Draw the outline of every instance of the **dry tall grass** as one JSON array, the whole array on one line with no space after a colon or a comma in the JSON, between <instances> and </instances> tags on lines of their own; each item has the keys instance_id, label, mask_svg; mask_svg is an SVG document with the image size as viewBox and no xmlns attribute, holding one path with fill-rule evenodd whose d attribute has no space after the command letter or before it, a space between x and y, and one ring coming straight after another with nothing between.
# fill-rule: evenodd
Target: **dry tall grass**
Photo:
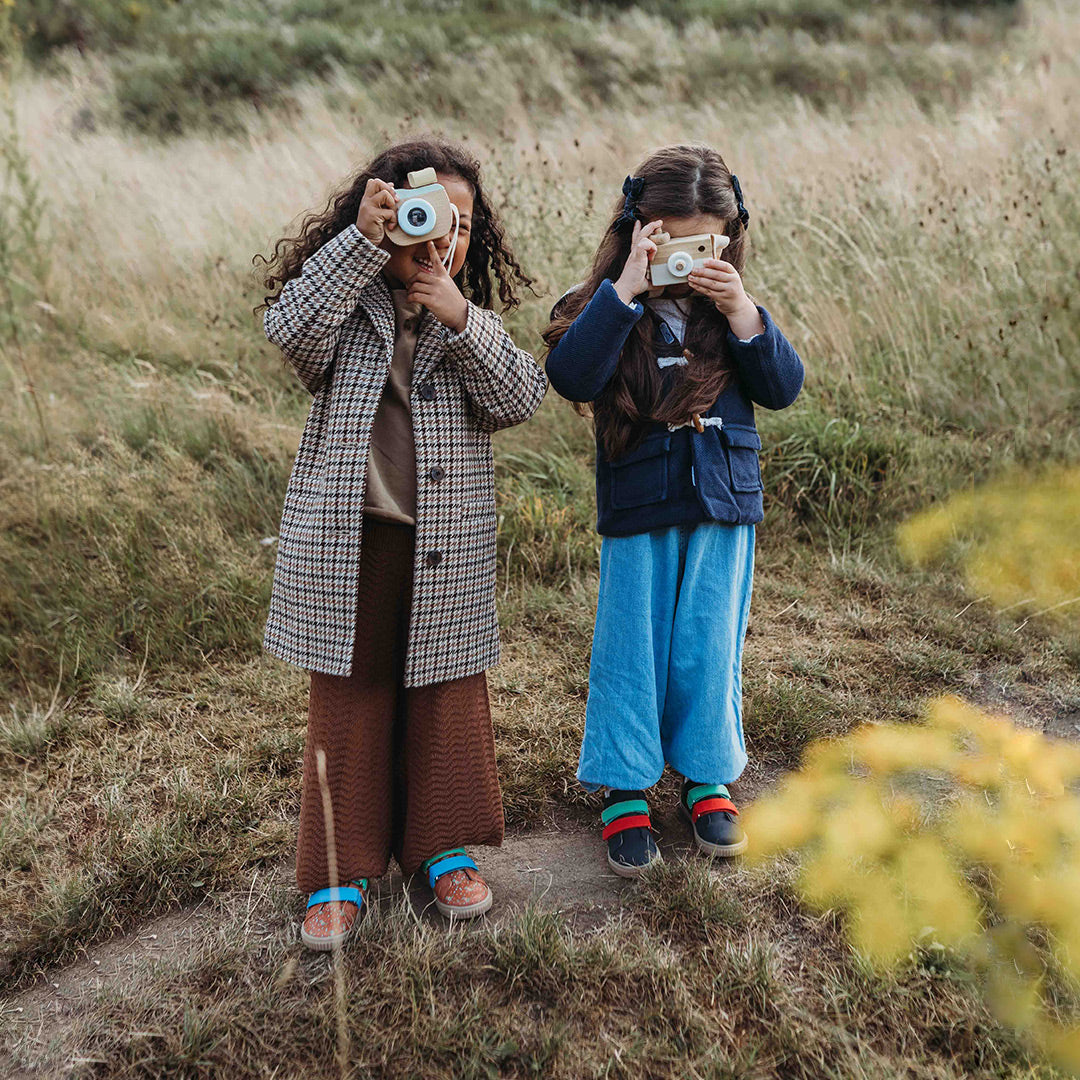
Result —
<instances>
[{"instance_id":1,"label":"dry tall grass","mask_svg":"<svg viewBox=\"0 0 1080 1080\"><path fill-rule=\"evenodd\" d=\"M624 115L574 113L550 118L519 104L508 104L499 130L479 129L467 117L446 126L450 135L470 138L484 162L517 243L550 292L579 277L623 173L657 142L700 138L720 147L744 178L760 243L748 276L815 361L811 388L832 394L852 385L861 410L881 399L939 415L942 404L968 422L1025 419L1033 389L1042 412L1075 382L1075 320L1061 318L1061 275L1072 262L1066 239L1076 231L1074 171L1066 134L1076 127L1077 29L1065 6L1036 6L991 79L955 114L926 109L899 87L873 94L857 109L821 112L771 99L731 112L725 101L674 110L665 102ZM259 342L243 312L248 261L390 136L414 130L419 118L404 118L339 75L338 93L363 101L363 115L380 117L375 126L333 108L323 86L306 88L297 117L251 118L249 136L232 141L196 136L165 143L72 126L79 109L99 91L104 72L87 62L69 82L35 79L18 95L21 127L53 208L55 263L48 299L96 344L223 374L252 392L277 390L271 354ZM64 363L49 378L61 384L53 422L70 427L75 398L86 400L87 371L63 386ZM529 306L515 324L527 338L543 323L548 297Z\"/></svg>"},{"instance_id":2,"label":"dry tall grass","mask_svg":"<svg viewBox=\"0 0 1080 1080\"><path fill-rule=\"evenodd\" d=\"M234 881L288 851L303 727L303 677L257 658L280 501L307 402L249 313L261 297L249 262L386 139L416 129L392 84L374 90L342 75L298 90L295 112L240 115L242 134L153 141L81 120L106 98L110 72L91 57L72 64L70 77L28 75L17 88L18 124L49 206L50 278L21 314L28 365L0 369L0 640L11 706L0 729L0 943L17 979L132 920ZM1080 348L1071 292L1079 226L1074 132L1080 125L1080 23L1068 4L1037 3L990 64L994 73L937 105L895 81L820 110L789 97L687 103L688 88L632 93L633 110L577 107L567 92L553 114L517 95L477 94L478 112L438 125L477 147L520 254L542 288L509 322L520 342L535 348L552 297L581 275L625 172L656 143L697 138L716 144L743 178L756 243L747 279L806 355L810 381L797 410L763 420L769 502L747 658L748 733L758 766L790 763L810 740L883 714L915 718L920 694L948 689L998 694L1040 710L1077 708L1076 647L1034 623L1018 634L941 575L908 573L890 554L893 521L908 509L1013 461L1079 457L1076 393ZM458 962L425 936L403 956L426 988L438 1025L370 974L404 930L375 926L348 968L351 1006L390 1054L427 1030L411 1051L449 1062L488 1009L518 1071L558 1058L561 1075L582 1075L575 1045L607 1061L609 1038L589 1029L596 1009L623 1001L593 959L644 992L676 995L688 1038L672 1042L657 1012L632 1061L685 1056L721 1076L715 1047L735 1048L744 1023L756 1033L740 1069L799 1075L856 1068L865 1045L846 1026L887 1024L891 1034L873 1068L923 1076L1040 1074L947 978L915 970L904 985L868 984L829 929L807 923L786 888L739 887L772 914L760 940L697 917L708 883L670 881L598 950L543 919L467 948ZM570 779L582 711L596 568L588 427L552 397L533 423L499 437L500 599L508 653L492 677L502 776L512 823L581 804ZM234 1053L236 1040L178 1036L188 1001L215 1034L239 1008L279 1047L297 1038L265 991L263 954L242 945L190 975L181 996L136 1009L142 1029L169 1028L159 1056L136 1037L93 1036L116 1074ZM461 1014L437 978L465 979L469 963L487 971ZM825 939L815 972L788 956L793 934ZM323 1009L318 989L289 987L301 1024ZM711 1011L703 1015L694 981L716 963ZM542 1002L571 1016L572 1032L560 1042ZM643 928L660 943L638 965L629 961ZM476 1049L477 1068L499 1068L502 1043ZM781 984L812 986L814 1018ZM619 1040L640 1029L632 1009L612 1029ZM910 1061L909 1042L932 1046L932 1063ZM466 69L446 100L467 100ZM524 1024L516 1011L524 999L540 1018Z\"/></svg>"}]
</instances>

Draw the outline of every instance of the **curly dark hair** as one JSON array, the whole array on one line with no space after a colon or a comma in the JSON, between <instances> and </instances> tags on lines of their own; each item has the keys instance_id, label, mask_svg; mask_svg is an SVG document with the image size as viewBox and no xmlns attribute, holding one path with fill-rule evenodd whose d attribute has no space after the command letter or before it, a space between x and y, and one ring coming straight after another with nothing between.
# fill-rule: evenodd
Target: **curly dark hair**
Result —
<instances>
[{"instance_id":1,"label":"curly dark hair","mask_svg":"<svg viewBox=\"0 0 1080 1080\"><path fill-rule=\"evenodd\" d=\"M727 321L706 298L692 296L685 338L688 362L670 386L657 367L652 349L652 322L642 318L627 337L615 375L595 402L576 404L579 413L593 416L595 427L609 459L618 458L639 444L652 422L685 422L693 412L705 413L734 376L726 351ZM705 145L673 145L652 153L634 172L645 180L636 215L643 223L668 216L714 215L720 218L731 240L722 257L742 274L749 248L748 235L740 217L730 172L719 153ZM549 354L605 279L617 280L629 254L632 231L616 226L625 203L620 193L613 207L611 222L602 239L586 281L557 304L543 338Z\"/></svg>"},{"instance_id":2,"label":"curly dark hair","mask_svg":"<svg viewBox=\"0 0 1080 1080\"><path fill-rule=\"evenodd\" d=\"M297 236L283 238L276 243L269 259L258 254L254 261L261 259L266 268L263 280L268 292L258 310L275 303L285 283L300 274L305 261L330 240L356 221L367 180L377 178L402 188L410 171L431 166L438 172L460 178L472 187L474 198L470 244L463 267L454 281L469 300L486 309L493 306L493 276L498 285L498 296L504 312L519 306L518 288L531 288L534 280L525 273L511 251L500 220L484 194L479 162L460 145L436 138L421 138L389 146L331 196L324 210L309 213L302 219Z\"/></svg>"}]
</instances>

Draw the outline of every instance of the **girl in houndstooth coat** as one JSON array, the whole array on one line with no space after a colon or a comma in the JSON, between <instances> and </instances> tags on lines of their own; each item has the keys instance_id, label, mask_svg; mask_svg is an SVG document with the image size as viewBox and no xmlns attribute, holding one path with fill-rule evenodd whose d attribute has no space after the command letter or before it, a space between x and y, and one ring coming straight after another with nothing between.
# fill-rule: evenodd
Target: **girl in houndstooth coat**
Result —
<instances>
[{"instance_id":1,"label":"girl in houndstooth coat","mask_svg":"<svg viewBox=\"0 0 1080 1080\"><path fill-rule=\"evenodd\" d=\"M546 378L531 356L514 345L491 306L495 286L504 310L518 305L517 288L531 284L512 254L484 192L478 163L458 145L423 139L393 146L374 159L320 213L305 217L299 236L279 241L267 273L266 332L314 398L286 493L265 643L269 652L311 671L311 684L297 860L298 884L310 897L301 936L311 948L328 949L350 933L364 902L368 879L384 874L391 852L406 874L424 868L442 914L468 917L488 910L493 897L462 845L501 843L503 824L485 672L499 657L495 599L496 524L491 433L529 419L544 397ZM409 171L432 167L456 210L457 228L438 240L402 245L389 241Z\"/></svg>"}]
</instances>

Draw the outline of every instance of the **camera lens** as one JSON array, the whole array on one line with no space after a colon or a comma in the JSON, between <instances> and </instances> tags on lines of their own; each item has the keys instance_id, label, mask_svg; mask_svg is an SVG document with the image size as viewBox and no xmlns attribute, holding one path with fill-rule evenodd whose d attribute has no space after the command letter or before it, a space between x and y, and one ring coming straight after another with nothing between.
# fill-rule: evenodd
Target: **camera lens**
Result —
<instances>
[{"instance_id":1,"label":"camera lens","mask_svg":"<svg viewBox=\"0 0 1080 1080\"><path fill-rule=\"evenodd\" d=\"M435 228L437 221L437 215L431 203L422 198L415 197L407 200L401 205L398 211L398 222L402 230L411 237L422 237L429 233Z\"/></svg>"},{"instance_id":2,"label":"camera lens","mask_svg":"<svg viewBox=\"0 0 1080 1080\"><path fill-rule=\"evenodd\" d=\"M667 270L675 277L687 277L693 268L693 257L687 252L681 250L670 255L667 261Z\"/></svg>"}]
</instances>

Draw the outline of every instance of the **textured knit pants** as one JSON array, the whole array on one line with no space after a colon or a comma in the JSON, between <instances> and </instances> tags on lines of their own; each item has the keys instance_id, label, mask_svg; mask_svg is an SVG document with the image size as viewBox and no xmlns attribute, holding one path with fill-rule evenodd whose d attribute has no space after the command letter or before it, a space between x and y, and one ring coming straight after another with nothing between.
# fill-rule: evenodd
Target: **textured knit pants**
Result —
<instances>
[{"instance_id":1,"label":"textured knit pants","mask_svg":"<svg viewBox=\"0 0 1080 1080\"><path fill-rule=\"evenodd\" d=\"M319 748L325 752L339 883L361 877L377 877L385 873L391 853L405 873L413 873L425 859L441 851L468 844L500 845L504 824L485 672L424 687L405 688L402 683L411 597L415 529L365 517L361 558L353 672L345 678L312 672L297 856L297 882L303 891L312 892L336 883L329 882L326 823L316 761Z\"/></svg>"},{"instance_id":2,"label":"textured knit pants","mask_svg":"<svg viewBox=\"0 0 1080 1080\"><path fill-rule=\"evenodd\" d=\"M747 761L742 725L741 664L752 590L755 527L707 523L690 526L677 526L625 537L605 537L602 543L598 607L592 650L584 737L577 776L586 788L645 789L659 781L666 762L684 777L699 783L727 783L738 779Z\"/></svg>"}]
</instances>

